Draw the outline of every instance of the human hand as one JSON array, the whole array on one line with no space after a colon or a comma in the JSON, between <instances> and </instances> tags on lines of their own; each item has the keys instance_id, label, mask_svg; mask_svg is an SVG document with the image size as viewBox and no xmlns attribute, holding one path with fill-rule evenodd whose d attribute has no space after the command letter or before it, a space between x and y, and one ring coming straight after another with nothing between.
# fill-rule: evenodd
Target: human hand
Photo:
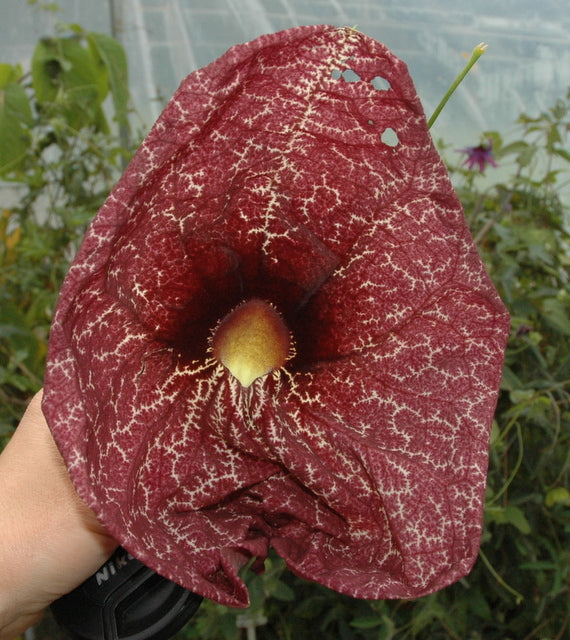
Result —
<instances>
[{"instance_id":1,"label":"human hand","mask_svg":"<svg viewBox=\"0 0 570 640\"><path fill-rule=\"evenodd\" d=\"M41 391L32 400L14 435L0 456L0 640L9 640L21 633L39 619L43 610L55 600L80 584L97 570L110 556L118 544L99 523L93 513L79 498L69 478L65 464L58 451L41 410Z\"/></svg>"}]
</instances>

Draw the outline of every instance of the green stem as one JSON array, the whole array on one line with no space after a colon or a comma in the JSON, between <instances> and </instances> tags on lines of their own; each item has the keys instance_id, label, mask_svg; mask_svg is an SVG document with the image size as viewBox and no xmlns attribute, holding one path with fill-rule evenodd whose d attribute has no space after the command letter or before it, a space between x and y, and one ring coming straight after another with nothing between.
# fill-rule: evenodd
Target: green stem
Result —
<instances>
[{"instance_id":1,"label":"green stem","mask_svg":"<svg viewBox=\"0 0 570 640\"><path fill-rule=\"evenodd\" d=\"M486 50L487 44L481 43L473 49L470 59L452 84L434 111L428 122L428 129L431 128L434 123L451 96L473 66Z\"/></svg>"},{"instance_id":2,"label":"green stem","mask_svg":"<svg viewBox=\"0 0 570 640\"><path fill-rule=\"evenodd\" d=\"M485 506L489 506L495 503L505 492L513 481L519 470L522 463L524 454L522 433L520 425L516 422L517 438L519 447L518 456L514 468L500 490L494 495L492 499L487 502Z\"/></svg>"},{"instance_id":3,"label":"green stem","mask_svg":"<svg viewBox=\"0 0 570 640\"><path fill-rule=\"evenodd\" d=\"M524 599L523 595L518 592L507 584L503 579L496 571L481 548L479 551L479 555L481 559L489 571L497 582L505 589L515 597L516 603L518 606Z\"/></svg>"}]
</instances>

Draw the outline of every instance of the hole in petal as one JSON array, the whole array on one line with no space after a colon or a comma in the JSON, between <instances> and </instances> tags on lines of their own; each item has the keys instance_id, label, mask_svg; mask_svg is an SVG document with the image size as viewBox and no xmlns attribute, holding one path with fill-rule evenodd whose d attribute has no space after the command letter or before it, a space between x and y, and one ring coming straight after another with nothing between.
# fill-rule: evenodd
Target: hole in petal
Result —
<instances>
[{"instance_id":1,"label":"hole in petal","mask_svg":"<svg viewBox=\"0 0 570 640\"><path fill-rule=\"evenodd\" d=\"M392 128L388 128L384 130L381 136L381 139L383 143L391 147L396 147L399 143L399 139L396 131Z\"/></svg>"},{"instance_id":2,"label":"hole in petal","mask_svg":"<svg viewBox=\"0 0 570 640\"><path fill-rule=\"evenodd\" d=\"M331 74L332 79L337 80L341 79L342 73L339 69L333 69L332 73Z\"/></svg>"},{"instance_id":3,"label":"hole in petal","mask_svg":"<svg viewBox=\"0 0 570 640\"><path fill-rule=\"evenodd\" d=\"M386 91L390 89L391 85L389 81L381 76L375 76L370 82L374 88L374 89L382 91Z\"/></svg>"},{"instance_id":4,"label":"hole in petal","mask_svg":"<svg viewBox=\"0 0 570 640\"><path fill-rule=\"evenodd\" d=\"M357 82L361 80L361 78L354 70L350 69L346 69L342 74L342 75L346 82L352 83Z\"/></svg>"}]
</instances>

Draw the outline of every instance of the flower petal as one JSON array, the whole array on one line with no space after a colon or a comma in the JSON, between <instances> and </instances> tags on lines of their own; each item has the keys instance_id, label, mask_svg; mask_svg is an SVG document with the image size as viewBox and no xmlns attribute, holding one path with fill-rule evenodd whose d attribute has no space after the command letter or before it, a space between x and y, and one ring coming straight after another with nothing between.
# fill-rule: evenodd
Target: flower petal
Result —
<instances>
[{"instance_id":1,"label":"flower petal","mask_svg":"<svg viewBox=\"0 0 570 640\"><path fill-rule=\"evenodd\" d=\"M489 435L509 326L509 318L479 258L444 167L430 139L423 112L405 65L381 44L352 29L316 26L283 31L237 47L184 81L93 222L63 287L51 333L43 408L79 493L123 546L155 570L218 602L243 607L249 597L237 571L252 555L262 560L271 543L297 574L360 598L417 597L441 588L468 572L476 556L480 533ZM216 323L238 304L247 299L266 300L280 312L293 336L297 352L284 366L244 387L210 355L209 340Z\"/></svg>"}]
</instances>

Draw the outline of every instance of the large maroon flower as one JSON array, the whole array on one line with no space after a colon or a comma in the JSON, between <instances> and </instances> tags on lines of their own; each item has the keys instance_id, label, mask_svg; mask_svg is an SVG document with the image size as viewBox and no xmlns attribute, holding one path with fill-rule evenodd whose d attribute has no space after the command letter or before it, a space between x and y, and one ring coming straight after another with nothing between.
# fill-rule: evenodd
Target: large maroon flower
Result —
<instances>
[{"instance_id":1,"label":"large maroon flower","mask_svg":"<svg viewBox=\"0 0 570 640\"><path fill-rule=\"evenodd\" d=\"M509 323L507 314L481 263L444 168L428 134L423 113L405 65L379 43L352 29L315 26L289 30L238 46L182 83L90 228L63 287L52 330L43 408L80 494L121 544L152 568L200 594L229 605L246 605L248 593L237 572L253 555L262 560L271 544L297 574L360 598L408 598L428 594L469 572L478 550L489 435ZM255 344L241 361L241 340ZM271 354L261 363L265 344Z\"/></svg>"}]
</instances>

